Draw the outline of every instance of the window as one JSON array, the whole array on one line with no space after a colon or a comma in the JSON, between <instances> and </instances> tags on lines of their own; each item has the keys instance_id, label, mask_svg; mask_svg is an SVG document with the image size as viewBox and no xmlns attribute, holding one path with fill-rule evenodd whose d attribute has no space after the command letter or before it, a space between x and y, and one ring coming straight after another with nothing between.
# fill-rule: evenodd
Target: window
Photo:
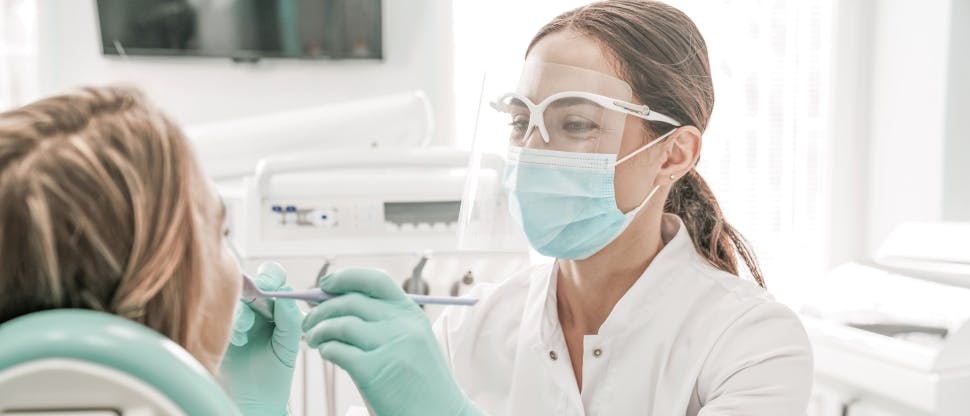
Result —
<instances>
[{"instance_id":1,"label":"window","mask_svg":"<svg viewBox=\"0 0 970 416\"><path fill-rule=\"evenodd\" d=\"M699 170L718 197L727 219L752 242L772 291L782 298L797 292L798 282L823 272L824 216L827 191L823 175L826 171L825 148L827 135L828 61L830 50L831 0L790 1L778 0L670 0L694 20L707 40L717 98L714 113L705 137ZM470 145L484 68L500 65L520 66L528 41L541 26L559 13L587 2L574 1L499 1L487 2L454 2L456 109L460 145Z\"/></svg>"},{"instance_id":2,"label":"window","mask_svg":"<svg viewBox=\"0 0 970 416\"><path fill-rule=\"evenodd\" d=\"M831 24L831 6L827 0L798 1L709 1L692 0L674 2L694 19L708 43L717 100L710 125L706 132L699 171L717 195L727 219L750 240L761 263L769 287L782 297L796 295L800 282L824 272L825 206L828 192L825 188L827 124L826 116Z\"/></svg>"}]
</instances>

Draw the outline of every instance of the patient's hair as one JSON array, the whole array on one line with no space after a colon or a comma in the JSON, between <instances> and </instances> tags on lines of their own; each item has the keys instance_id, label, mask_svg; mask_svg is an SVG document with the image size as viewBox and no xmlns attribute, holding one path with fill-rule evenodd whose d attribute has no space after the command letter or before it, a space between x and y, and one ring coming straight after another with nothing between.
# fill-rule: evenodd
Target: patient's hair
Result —
<instances>
[{"instance_id":1,"label":"patient's hair","mask_svg":"<svg viewBox=\"0 0 970 416\"><path fill-rule=\"evenodd\" d=\"M199 235L202 226L191 193L202 176L184 135L172 121L148 103L139 91L126 87L85 88L76 92L47 98L0 115L0 323L35 311L58 308L81 308L109 312L145 324L180 344L193 354L201 352L199 340L189 339L204 317L198 312L202 282Z\"/></svg>"}]
</instances>

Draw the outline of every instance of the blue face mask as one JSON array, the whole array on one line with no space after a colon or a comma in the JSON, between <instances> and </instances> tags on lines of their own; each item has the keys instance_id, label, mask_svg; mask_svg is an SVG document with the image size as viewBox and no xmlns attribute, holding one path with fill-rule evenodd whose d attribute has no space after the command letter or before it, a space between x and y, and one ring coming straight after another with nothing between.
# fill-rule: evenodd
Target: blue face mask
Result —
<instances>
[{"instance_id":1,"label":"blue face mask","mask_svg":"<svg viewBox=\"0 0 970 416\"><path fill-rule=\"evenodd\" d=\"M615 167L664 139L676 130L672 130L617 161L614 154L582 153L535 149L513 146L509 152L509 162L506 168L504 182L509 199L509 208L513 217L522 227L532 247L543 255L559 259L578 260L587 258L600 251L620 235L660 187L655 185L638 207L626 213L621 212L616 204L614 186Z\"/></svg>"}]
</instances>

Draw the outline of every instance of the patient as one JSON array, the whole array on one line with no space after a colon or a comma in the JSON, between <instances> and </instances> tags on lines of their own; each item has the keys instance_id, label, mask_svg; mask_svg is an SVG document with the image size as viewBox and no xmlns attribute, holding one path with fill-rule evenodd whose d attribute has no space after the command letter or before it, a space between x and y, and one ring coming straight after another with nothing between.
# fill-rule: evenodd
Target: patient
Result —
<instances>
[{"instance_id":1,"label":"patient","mask_svg":"<svg viewBox=\"0 0 970 416\"><path fill-rule=\"evenodd\" d=\"M138 90L123 87L89 88L45 99L0 115L0 323L36 311L58 308L80 308L108 312L142 323L180 344L213 374L218 374L233 328L233 319L241 288L241 270L224 240L225 207L206 180L180 128L147 101ZM291 376L299 339L300 314L294 302L278 302L276 306L276 324L251 320L241 328L244 342L230 348L226 365L221 366L235 398L257 405L285 405L290 379L285 379L285 390L269 401L259 380L238 380L258 376L250 367ZM286 275L280 270L261 273L260 286L271 289L281 288ZM241 407L245 413L259 413L265 410Z\"/></svg>"}]
</instances>

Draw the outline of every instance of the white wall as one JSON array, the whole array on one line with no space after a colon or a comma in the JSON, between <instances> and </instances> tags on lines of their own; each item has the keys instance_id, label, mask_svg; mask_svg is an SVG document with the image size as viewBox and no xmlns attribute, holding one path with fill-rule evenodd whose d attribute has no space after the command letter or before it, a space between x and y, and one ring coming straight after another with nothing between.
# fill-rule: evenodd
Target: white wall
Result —
<instances>
[{"instance_id":1,"label":"white wall","mask_svg":"<svg viewBox=\"0 0 970 416\"><path fill-rule=\"evenodd\" d=\"M885 238L898 224L908 221L970 221L970 116L970 53L970 3L965 0L930 0L918 3L902 0L836 1L836 31L834 38L831 160L828 265L833 266L848 261L868 261Z\"/></svg>"},{"instance_id":2,"label":"white wall","mask_svg":"<svg viewBox=\"0 0 970 416\"><path fill-rule=\"evenodd\" d=\"M867 257L866 231L869 206L865 196L868 185L870 130L873 63L872 45L875 39L872 11L880 0L860 0L835 3L834 11L831 80L831 106L829 113L832 139L827 148L830 169L827 179L830 195L827 215L828 223L828 239L825 251L825 267L831 267L850 261L857 261Z\"/></svg>"},{"instance_id":3,"label":"white wall","mask_svg":"<svg viewBox=\"0 0 970 416\"><path fill-rule=\"evenodd\" d=\"M874 9L874 38L870 112L869 183L867 198L867 252L871 254L895 226L904 221L942 221L946 108L947 98L947 68L949 48L950 0L928 0L917 3L907 0L881 0Z\"/></svg>"},{"instance_id":4,"label":"white wall","mask_svg":"<svg viewBox=\"0 0 970 416\"><path fill-rule=\"evenodd\" d=\"M362 61L320 61L264 60L256 64L234 64L229 59L209 58L153 58L135 57L126 59L101 56L95 0L45 0L39 3L40 65L40 93L44 95L58 92L77 85L128 81L146 90L156 102L179 122L189 124L285 110L416 89L424 90L432 100L436 119L436 142L450 142L454 140L451 30L451 6L449 1L431 0L383 1L384 61L380 62Z\"/></svg>"},{"instance_id":5,"label":"white wall","mask_svg":"<svg viewBox=\"0 0 970 416\"><path fill-rule=\"evenodd\" d=\"M944 198L944 219L948 221L970 221L970 1L962 0L953 0L951 12L947 99Z\"/></svg>"}]
</instances>

